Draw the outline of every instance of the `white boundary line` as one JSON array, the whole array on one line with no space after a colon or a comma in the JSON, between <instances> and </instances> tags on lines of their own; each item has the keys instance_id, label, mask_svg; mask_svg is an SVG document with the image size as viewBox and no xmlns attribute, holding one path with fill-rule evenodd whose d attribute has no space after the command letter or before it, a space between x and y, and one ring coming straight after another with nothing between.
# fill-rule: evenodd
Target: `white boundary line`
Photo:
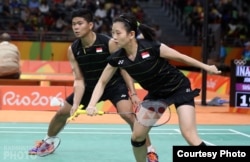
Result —
<instances>
[{"instance_id":1,"label":"white boundary line","mask_svg":"<svg viewBox=\"0 0 250 162\"><path fill-rule=\"evenodd\" d=\"M212 143L207 141L203 140L206 144L214 146L216 145ZM179 129L175 129L175 131L179 132L180 133L181 133ZM200 133L199 132L199 134L200 134Z\"/></svg>"},{"instance_id":2,"label":"white boundary line","mask_svg":"<svg viewBox=\"0 0 250 162\"><path fill-rule=\"evenodd\" d=\"M237 131L233 129L228 129L231 131L237 134L239 134L246 137L250 138L250 135Z\"/></svg>"},{"instance_id":3,"label":"white boundary line","mask_svg":"<svg viewBox=\"0 0 250 162\"><path fill-rule=\"evenodd\" d=\"M67 128L63 129L66 130L59 133L62 134L82 134L103 135L130 135L131 133L130 128L114 128L104 127L106 128L100 127L81 128L75 127L70 127L72 128ZM14 127L8 126L0 126L0 134L45 134L48 128L43 126L33 127L27 127L29 126L24 127L20 127L12 126ZM203 132L198 132L199 134L204 135L240 135L245 137L250 138L250 135L238 131L233 129L214 129L208 128L210 129L198 129L198 131L202 131ZM150 135L180 135L181 133L179 129L169 128L157 128L151 130ZM203 140L206 144L212 146L216 146L215 144L209 141L205 140ZM174 131L172 132L161 132L163 131ZM226 132L217 132L219 131L228 131ZM46 130L44 131L36 131L38 130Z\"/></svg>"},{"instance_id":4,"label":"white boundary line","mask_svg":"<svg viewBox=\"0 0 250 162\"><path fill-rule=\"evenodd\" d=\"M107 127L88 127L90 128L86 127L84 128L74 127L65 127L64 130L130 130L130 128L129 127L125 128L121 128ZM39 126L35 127L28 127L30 126L24 127L19 127L13 126L15 127L10 126L6 127L8 126L0 126L0 129L20 129L18 130L23 129L46 129L47 131L48 127ZM199 131L203 130L204 131L219 131L217 130L226 131L231 131L232 129L211 128L203 128L201 129L196 129ZM170 130L179 131L179 129L173 128L161 128L163 127L162 125L160 129L160 127L154 128L151 129L154 130L161 131Z\"/></svg>"},{"instance_id":5,"label":"white boundary line","mask_svg":"<svg viewBox=\"0 0 250 162\"><path fill-rule=\"evenodd\" d=\"M102 131L86 131L82 132L72 131L62 131L64 132L60 132L60 134L131 134L131 132L129 131L125 132L109 131L104 132ZM47 132L43 131L45 132L39 131L9 131L0 130L0 133L13 134L42 134ZM160 132L155 131L148 133L151 135L165 135L182 134L179 132ZM207 135L235 135L235 133L200 133L198 134Z\"/></svg>"},{"instance_id":6,"label":"white boundary line","mask_svg":"<svg viewBox=\"0 0 250 162\"><path fill-rule=\"evenodd\" d=\"M208 140L203 140L206 144L212 146L216 146L216 145L212 143L207 141Z\"/></svg>"}]
</instances>

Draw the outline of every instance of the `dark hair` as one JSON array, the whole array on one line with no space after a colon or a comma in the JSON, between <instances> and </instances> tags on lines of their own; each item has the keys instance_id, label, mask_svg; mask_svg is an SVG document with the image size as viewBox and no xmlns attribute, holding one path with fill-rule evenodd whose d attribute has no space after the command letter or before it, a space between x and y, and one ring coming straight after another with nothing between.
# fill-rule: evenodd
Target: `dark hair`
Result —
<instances>
[{"instance_id":1,"label":"dark hair","mask_svg":"<svg viewBox=\"0 0 250 162\"><path fill-rule=\"evenodd\" d=\"M115 18L113 22L123 22L127 32L134 31L135 31L135 35L138 35L140 31L140 33L143 35L144 39L151 40L149 41L155 40L155 31L150 27L144 24L139 23L134 15L130 13L126 13L119 16L120 17ZM139 28L139 31L138 30Z\"/></svg>"},{"instance_id":2,"label":"dark hair","mask_svg":"<svg viewBox=\"0 0 250 162\"><path fill-rule=\"evenodd\" d=\"M80 9L74 10L72 11L71 16L71 20L76 17L80 17L84 18L87 22L92 22L94 21L93 14L90 10L81 8Z\"/></svg>"}]
</instances>

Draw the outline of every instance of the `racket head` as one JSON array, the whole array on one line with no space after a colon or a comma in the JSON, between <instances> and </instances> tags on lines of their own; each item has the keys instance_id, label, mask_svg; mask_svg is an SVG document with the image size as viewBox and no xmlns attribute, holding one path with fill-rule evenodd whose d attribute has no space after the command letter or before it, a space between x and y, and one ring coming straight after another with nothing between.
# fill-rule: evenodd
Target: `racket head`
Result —
<instances>
[{"instance_id":1,"label":"racket head","mask_svg":"<svg viewBox=\"0 0 250 162\"><path fill-rule=\"evenodd\" d=\"M38 148L37 153L38 156L43 157L53 153L59 146L61 142L61 139L59 137L53 136L54 137L50 137L43 141L42 145ZM52 144L49 144L50 143ZM46 149L47 148L49 149Z\"/></svg>"},{"instance_id":2,"label":"racket head","mask_svg":"<svg viewBox=\"0 0 250 162\"><path fill-rule=\"evenodd\" d=\"M136 116L136 120L142 125L148 127L157 127L165 124L170 120L171 114L170 108L168 106L165 102L158 100L146 100L141 103L140 103L136 109L136 113L135 111Z\"/></svg>"}]
</instances>

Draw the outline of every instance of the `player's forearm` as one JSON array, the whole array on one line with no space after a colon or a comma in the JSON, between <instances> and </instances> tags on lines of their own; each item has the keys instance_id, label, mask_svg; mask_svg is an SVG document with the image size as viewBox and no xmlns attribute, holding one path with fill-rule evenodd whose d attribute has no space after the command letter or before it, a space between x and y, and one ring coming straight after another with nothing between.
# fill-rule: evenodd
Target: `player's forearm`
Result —
<instances>
[{"instance_id":1,"label":"player's forearm","mask_svg":"<svg viewBox=\"0 0 250 162\"><path fill-rule=\"evenodd\" d=\"M129 90L131 95L135 95L136 93L135 85L133 80L131 79L126 81L125 81L127 86Z\"/></svg>"},{"instance_id":2,"label":"player's forearm","mask_svg":"<svg viewBox=\"0 0 250 162\"><path fill-rule=\"evenodd\" d=\"M134 83L134 79L126 72L122 70L121 73L126 84L130 92L130 94L136 94L135 84Z\"/></svg>"},{"instance_id":3,"label":"player's forearm","mask_svg":"<svg viewBox=\"0 0 250 162\"><path fill-rule=\"evenodd\" d=\"M209 66L206 64L204 64L204 63L197 60L193 58L183 54L184 57L180 57L182 58L181 62L183 62L188 65L199 68L204 70L208 70Z\"/></svg>"},{"instance_id":4,"label":"player's forearm","mask_svg":"<svg viewBox=\"0 0 250 162\"><path fill-rule=\"evenodd\" d=\"M92 97L91 98L88 106L90 106L95 107L98 102L103 94L105 86L106 85L101 82L98 82L96 85L92 94Z\"/></svg>"},{"instance_id":5,"label":"player's forearm","mask_svg":"<svg viewBox=\"0 0 250 162\"><path fill-rule=\"evenodd\" d=\"M73 104L78 107L81 101L85 88L83 81L84 80L75 80L74 83L74 93Z\"/></svg>"}]
</instances>

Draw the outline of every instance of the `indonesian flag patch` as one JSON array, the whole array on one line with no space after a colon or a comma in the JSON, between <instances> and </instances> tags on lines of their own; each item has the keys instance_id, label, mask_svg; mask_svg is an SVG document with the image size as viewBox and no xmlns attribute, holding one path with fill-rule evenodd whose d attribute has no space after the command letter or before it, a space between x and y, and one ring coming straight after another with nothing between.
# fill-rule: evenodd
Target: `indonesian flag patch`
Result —
<instances>
[{"instance_id":1,"label":"indonesian flag patch","mask_svg":"<svg viewBox=\"0 0 250 162\"><path fill-rule=\"evenodd\" d=\"M97 47L96 50L97 53L103 52L103 51L102 47Z\"/></svg>"},{"instance_id":2,"label":"indonesian flag patch","mask_svg":"<svg viewBox=\"0 0 250 162\"><path fill-rule=\"evenodd\" d=\"M148 51L145 51L141 53L142 58L144 59L150 57L150 55Z\"/></svg>"}]
</instances>

